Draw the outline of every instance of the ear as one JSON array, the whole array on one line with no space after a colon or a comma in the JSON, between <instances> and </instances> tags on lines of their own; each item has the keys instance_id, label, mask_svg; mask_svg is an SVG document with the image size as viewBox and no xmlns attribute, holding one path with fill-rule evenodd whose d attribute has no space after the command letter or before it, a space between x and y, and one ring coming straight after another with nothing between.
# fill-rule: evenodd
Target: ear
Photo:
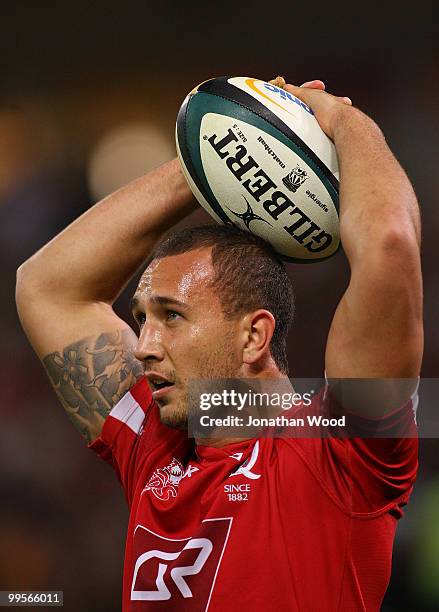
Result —
<instances>
[{"instance_id":1,"label":"ear","mask_svg":"<svg viewBox=\"0 0 439 612\"><path fill-rule=\"evenodd\" d=\"M252 365L266 357L269 352L269 347L275 328L275 320L271 312L261 309L246 315L242 321L242 337L243 341L242 348L242 360L244 364Z\"/></svg>"}]
</instances>

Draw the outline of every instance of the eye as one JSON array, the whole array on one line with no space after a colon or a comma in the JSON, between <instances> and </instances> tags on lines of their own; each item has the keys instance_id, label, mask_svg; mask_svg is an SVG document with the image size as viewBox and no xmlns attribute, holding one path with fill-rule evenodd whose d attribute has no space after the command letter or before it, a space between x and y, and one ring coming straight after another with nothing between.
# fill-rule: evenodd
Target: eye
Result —
<instances>
[{"instance_id":1,"label":"eye","mask_svg":"<svg viewBox=\"0 0 439 612\"><path fill-rule=\"evenodd\" d=\"M171 310L166 310L166 320L169 321L174 321L181 317L182 315L179 313L175 311Z\"/></svg>"},{"instance_id":2,"label":"eye","mask_svg":"<svg viewBox=\"0 0 439 612\"><path fill-rule=\"evenodd\" d=\"M135 320L139 326L141 328L144 324L146 320L146 317L144 313L137 313L134 318L135 318Z\"/></svg>"}]
</instances>

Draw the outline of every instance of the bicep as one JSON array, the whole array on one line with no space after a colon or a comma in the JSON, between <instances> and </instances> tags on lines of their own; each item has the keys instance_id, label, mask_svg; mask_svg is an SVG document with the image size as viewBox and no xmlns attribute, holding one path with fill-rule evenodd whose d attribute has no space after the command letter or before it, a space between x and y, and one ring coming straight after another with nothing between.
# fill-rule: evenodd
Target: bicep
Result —
<instances>
[{"instance_id":1,"label":"bicep","mask_svg":"<svg viewBox=\"0 0 439 612\"><path fill-rule=\"evenodd\" d=\"M114 406L142 375L142 366L133 353L138 338L130 327L116 315L108 304L83 304L69 305L45 304L41 303L20 310L20 317L29 339L45 368L51 383L67 414L72 422L88 442L99 436L106 417Z\"/></svg>"}]
</instances>

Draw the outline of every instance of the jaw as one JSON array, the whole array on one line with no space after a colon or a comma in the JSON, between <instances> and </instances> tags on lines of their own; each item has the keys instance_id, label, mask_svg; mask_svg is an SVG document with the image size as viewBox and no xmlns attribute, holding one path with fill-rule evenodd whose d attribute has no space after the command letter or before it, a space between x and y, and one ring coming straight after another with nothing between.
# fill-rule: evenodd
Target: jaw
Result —
<instances>
[{"instance_id":1,"label":"jaw","mask_svg":"<svg viewBox=\"0 0 439 612\"><path fill-rule=\"evenodd\" d=\"M177 402L173 401L167 403L161 403L157 406L159 407L160 419L163 424L169 427L181 430L187 430L188 419L187 418L187 410L183 406L179 406Z\"/></svg>"}]
</instances>

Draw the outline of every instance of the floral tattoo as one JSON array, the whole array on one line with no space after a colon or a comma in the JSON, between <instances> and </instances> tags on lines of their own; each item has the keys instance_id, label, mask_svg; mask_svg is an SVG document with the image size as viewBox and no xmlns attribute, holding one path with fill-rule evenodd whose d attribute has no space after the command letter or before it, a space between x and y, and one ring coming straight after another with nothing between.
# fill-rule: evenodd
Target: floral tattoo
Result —
<instances>
[{"instance_id":1,"label":"floral tattoo","mask_svg":"<svg viewBox=\"0 0 439 612\"><path fill-rule=\"evenodd\" d=\"M141 363L134 356L130 340L132 332L127 330L88 337L65 347L62 352L55 352L46 356L43 361L51 382L69 417L85 438L89 442L98 436L106 417L112 408L143 374Z\"/></svg>"}]
</instances>

